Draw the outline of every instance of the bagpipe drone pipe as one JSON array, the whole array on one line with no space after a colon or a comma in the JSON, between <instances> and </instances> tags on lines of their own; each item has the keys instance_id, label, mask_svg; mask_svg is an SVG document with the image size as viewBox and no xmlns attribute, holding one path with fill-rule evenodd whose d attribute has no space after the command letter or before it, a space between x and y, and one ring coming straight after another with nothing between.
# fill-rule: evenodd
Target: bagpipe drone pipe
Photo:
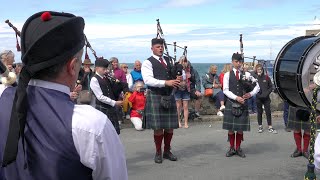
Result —
<instances>
[{"instance_id":1,"label":"bagpipe drone pipe","mask_svg":"<svg viewBox=\"0 0 320 180\"><path fill-rule=\"evenodd\" d=\"M124 82L121 82L121 81L117 79L109 73L105 74L105 75L111 83L112 89L114 95L116 100L118 100L120 97L123 91L124 94L125 93L129 92L128 83ZM87 48L89 48L92 52L95 57L96 61L98 59L102 59L109 62L108 60L103 58L104 57L98 57L96 54L96 52L92 47L86 36L86 35L84 36L86 44L85 49L85 59L89 59L89 56L87 52Z\"/></svg>"}]
</instances>

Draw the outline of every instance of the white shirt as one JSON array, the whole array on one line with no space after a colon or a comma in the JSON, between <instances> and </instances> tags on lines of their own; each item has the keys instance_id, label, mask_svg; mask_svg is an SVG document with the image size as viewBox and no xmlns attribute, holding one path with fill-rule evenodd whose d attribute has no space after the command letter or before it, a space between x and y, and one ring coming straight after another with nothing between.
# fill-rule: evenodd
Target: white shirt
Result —
<instances>
[{"instance_id":1,"label":"white shirt","mask_svg":"<svg viewBox=\"0 0 320 180\"><path fill-rule=\"evenodd\" d=\"M92 77L90 83L90 87L95 96L96 96L97 100L98 100L103 103L110 105L113 107L115 106L116 101L106 96L104 96L102 90L96 77ZM97 73L96 73L99 77L103 78L102 76Z\"/></svg>"},{"instance_id":2,"label":"white shirt","mask_svg":"<svg viewBox=\"0 0 320 180\"><path fill-rule=\"evenodd\" d=\"M149 60L145 60L142 64L141 71L144 82L147 86L156 87L160 87L158 88L165 87L165 80L163 80L155 79L154 77L152 64ZM160 62L160 57L153 54L152 56ZM167 64L164 58L162 57L163 60L166 65L168 65Z\"/></svg>"},{"instance_id":3,"label":"white shirt","mask_svg":"<svg viewBox=\"0 0 320 180\"><path fill-rule=\"evenodd\" d=\"M315 141L314 152L314 160L315 170L318 175L320 174L320 134L318 134Z\"/></svg>"},{"instance_id":4,"label":"white shirt","mask_svg":"<svg viewBox=\"0 0 320 180\"><path fill-rule=\"evenodd\" d=\"M75 105L72 120L72 135L75 147L80 157L80 162L84 165L92 170L92 175L94 180L110 179L111 180L128 180L127 173L126 160L123 146L111 122L106 115L89 105ZM66 86L60 84L39 80L33 80L30 81L29 85L52 89L63 92L69 95L70 89Z\"/></svg>"},{"instance_id":5,"label":"white shirt","mask_svg":"<svg viewBox=\"0 0 320 180\"><path fill-rule=\"evenodd\" d=\"M1 96L4 91L8 86L4 85L5 84L0 84L0 98Z\"/></svg>"},{"instance_id":6,"label":"white shirt","mask_svg":"<svg viewBox=\"0 0 320 180\"><path fill-rule=\"evenodd\" d=\"M229 90L229 82L230 72L226 72L228 73L225 73L223 80L223 92L227 97L231 99L236 100L237 96L238 95L236 95ZM250 92L249 92L251 96L253 96L257 94L259 92L260 88L257 82L256 85L252 91ZM254 80L256 79L253 77L252 76L249 72L245 72L245 76L248 77L252 78ZM236 71L237 71L234 67L233 69L233 70L236 75ZM241 73L240 69L239 72L239 78L241 74Z\"/></svg>"},{"instance_id":7,"label":"white shirt","mask_svg":"<svg viewBox=\"0 0 320 180\"><path fill-rule=\"evenodd\" d=\"M126 79L128 84L128 88L131 89L133 86L133 81L132 77L130 73L127 73L126 75Z\"/></svg>"}]
</instances>

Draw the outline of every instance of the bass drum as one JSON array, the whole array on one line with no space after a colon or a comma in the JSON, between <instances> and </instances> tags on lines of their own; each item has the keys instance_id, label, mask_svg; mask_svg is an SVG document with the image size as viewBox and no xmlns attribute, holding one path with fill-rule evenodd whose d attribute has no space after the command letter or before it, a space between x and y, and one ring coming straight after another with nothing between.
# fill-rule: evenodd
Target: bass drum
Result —
<instances>
[{"instance_id":1,"label":"bass drum","mask_svg":"<svg viewBox=\"0 0 320 180\"><path fill-rule=\"evenodd\" d=\"M320 37L316 36L302 36L294 39L289 42L282 48L277 57L274 64L274 69L273 78L276 89L281 98L286 101L292 106L296 107L298 106L303 107L310 108L312 100L312 89L316 87L315 83L313 82L313 78L316 73L320 70ZM316 110L320 110L320 105L318 105Z\"/></svg>"}]
</instances>

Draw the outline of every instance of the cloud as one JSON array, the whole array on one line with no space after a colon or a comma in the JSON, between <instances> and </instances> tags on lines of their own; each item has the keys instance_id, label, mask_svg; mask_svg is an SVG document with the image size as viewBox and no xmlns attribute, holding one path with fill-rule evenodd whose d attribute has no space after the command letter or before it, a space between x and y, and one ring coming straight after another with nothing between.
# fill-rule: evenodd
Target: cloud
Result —
<instances>
[{"instance_id":1,"label":"cloud","mask_svg":"<svg viewBox=\"0 0 320 180\"><path fill-rule=\"evenodd\" d=\"M189 24L161 24L165 35L166 41L169 43L176 41L178 46L188 46L188 54L191 60L195 62L225 62L229 61L231 54L235 52L239 51L239 34L243 32L244 50L246 56L257 56L258 59L270 59L270 52L272 53L271 58L274 58L283 46L292 39L298 36L304 35L306 27L311 27L308 22L298 22L298 23L286 25L270 25L230 24L225 25ZM121 62L132 62L137 59L144 60L151 54L150 47L150 39L156 36L156 23L152 24L107 24L93 23L87 22L85 29L85 33L98 56L103 56L107 58L113 56L117 56ZM0 32L1 50L6 49L15 50L15 36L13 30L5 25L0 25ZM169 45L169 53L173 56L173 47ZM20 53L16 52L16 61L19 61ZM182 50L178 49L177 58L182 54ZM90 57L93 57L90 52ZM20 27L19 23L16 25Z\"/></svg>"},{"instance_id":2,"label":"cloud","mask_svg":"<svg viewBox=\"0 0 320 180\"><path fill-rule=\"evenodd\" d=\"M261 9L265 9L273 7L281 6L286 3L289 2L291 3L298 0L269 0L265 1L261 0L240 0L242 1L237 1L239 2L236 6L236 8L241 8L251 10Z\"/></svg>"},{"instance_id":3,"label":"cloud","mask_svg":"<svg viewBox=\"0 0 320 180\"><path fill-rule=\"evenodd\" d=\"M210 0L169 0L165 3L165 7L175 7L173 8L179 7L177 8L183 7L187 7L200 5L208 2Z\"/></svg>"},{"instance_id":4,"label":"cloud","mask_svg":"<svg viewBox=\"0 0 320 180\"><path fill-rule=\"evenodd\" d=\"M228 33L226 32L210 32L206 33L192 33L188 35L195 36L202 36L217 35L222 35Z\"/></svg>"},{"instance_id":5,"label":"cloud","mask_svg":"<svg viewBox=\"0 0 320 180\"><path fill-rule=\"evenodd\" d=\"M97 38L117 38L143 36L155 37L157 32L156 29L156 24L91 24L85 27L85 32L88 38L96 39ZM200 27L204 25L188 24L161 24L165 36L173 36L171 35L186 33L192 30Z\"/></svg>"}]
</instances>

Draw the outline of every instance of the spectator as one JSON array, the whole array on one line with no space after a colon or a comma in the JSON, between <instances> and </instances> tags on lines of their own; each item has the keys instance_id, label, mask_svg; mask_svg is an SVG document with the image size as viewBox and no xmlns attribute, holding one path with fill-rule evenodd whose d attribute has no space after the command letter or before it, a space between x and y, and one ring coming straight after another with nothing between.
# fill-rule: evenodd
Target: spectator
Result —
<instances>
[{"instance_id":1,"label":"spectator","mask_svg":"<svg viewBox=\"0 0 320 180\"><path fill-rule=\"evenodd\" d=\"M0 60L6 67L10 72L14 72L14 70L13 65L15 60L14 59L14 53L10 50L5 50L1 52L0 55ZM0 77L0 84L2 83L1 78L1 74ZM12 85L15 86L16 86L16 84Z\"/></svg>"},{"instance_id":2,"label":"spectator","mask_svg":"<svg viewBox=\"0 0 320 180\"><path fill-rule=\"evenodd\" d=\"M136 82L133 89L134 91L132 95L130 96L128 100L132 103L132 106L130 115L130 119L134 126L136 130L140 131L143 130L142 125L142 123L143 113L146 101L145 92L143 89L144 85L145 84L141 81L137 81L139 82Z\"/></svg>"},{"instance_id":3,"label":"spectator","mask_svg":"<svg viewBox=\"0 0 320 180\"><path fill-rule=\"evenodd\" d=\"M221 72L219 76L219 80L222 87L220 88L223 89L223 82L224 74L231 71L232 67L231 64L227 63L229 64L225 64L222 71Z\"/></svg>"},{"instance_id":4,"label":"spectator","mask_svg":"<svg viewBox=\"0 0 320 180\"><path fill-rule=\"evenodd\" d=\"M126 77L126 75L123 70L119 68L119 62L117 58L115 57L111 57L110 60L109 68L110 70L109 74L116 79L121 82L127 82ZM121 106L118 106L116 107L117 111L119 117L124 117L123 108L122 110ZM123 93L120 94L122 95L115 97L117 101L118 100L123 101ZM119 118L118 125L119 123L119 127L121 130L122 119L123 118Z\"/></svg>"},{"instance_id":5,"label":"spectator","mask_svg":"<svg viewBox=\"0 0 320 180\"><path fill-rule=\"evenodd\" d=\"M138 81L143 81L142 75L141 72L141 62L138 60L136 60L134 64L134 68L132 72L131 70L131 75L133 80L133 84L134 83Z\"/></svg>"},{"instance_id":6,"label":"spectator","mask_svg":"<svg viewBox=\"0 0 320 180\"><path fill-rule=\"evenodd\" d=\"M184 128L189 128L188 123L189 110L188 109L188 103L190 99L190 77L191 79L190 67L188 66L188 62L185 56L182 56L179 60L179 62L177 62L183 66L182 75L182 81L181 81L179 86L176 90L174 96L175 94L175 97L177 108L178 117L179 127L183 127L181 126L180 117L181 109L183 109L184 124Z\"/></svg>"},{"instance_id":7,"label":"spectator","mask_svg":"<svg viewBox=\"0 0 320 180\"><path fill-rule=\"evenodd\" d=\"M93 65L90 59L85 59L82 65L84 66L80 69L78 80L80 80L80 84L82 85L82 90L89 90L90 88L90 84L91 78L95 75L91 68L92 64Z\"/></svg>"},{"instance_id":8,"label":"spectator","mask_svg":"<svg viewBox=\"0 0 320 180\"><path fill-rule=\"evenodd\" d=\"M120 67L126 76L126 82L128 83L128 87L130 90L133 86L133 80L131 75L128 69L128 65L126 64L121 64Z\"/></svg>"},{"instance_id":9,"label":"spectator","mask_svg":"<svg viewBox=\"0 0 320 180\"><path fill-rule=\"evenodd\" d=\"M277 132L272 126L271 108L270 107L271 102L270 98L270 94L273 90L272 82L271 81L268 75L266 75L263 68L261 64L257 64L255 68L256 78L257 78L260 89L260 90L256 95L257 99L256 100L258 113L257 116L259 128L258 127L258 132L261 133L263 132L262 119L263 110L262 105L264 106L265 111L267 119L268 127L268 132L276 134Z\"/></svg>"},{"instance_id":10,"label":"spectator","mask_svg":"<svg viewBox=\"0 0 320 180\"><path fill-rule=\"evenodd\" d=\"M125 116L125 118L129 120L130 118L130 108L132 105L128 100L128 99L131 95L132 93L130 92L126 92L128 93L124 94L123 103L123 107L122 109ZM126 75L126 79L128 84L128 87L131 91L133 84L132 77L130 73L128 71L128 65L126 64L121 64L120 66L122 70L123 70Z\"/></svg>"},{"instance_id":11,"label":"spectator","mask_svg":"<svg viewBox=\"0 0 320 180\"><path fill-rule=\"evenodd\" d=\"M257 110L257 108L256 95L255 95L251 97L247 100L248 107L249 113L250 114L255 114ZM249 66L248 64L244 64L242 68L242 69L244 73L247 72L248 72L254 76L257 74L253 73L255 72L249 71Z\"/></svg>"},{"instance_id":12,"label":"spectator","mask_svg":"<svg viewBox=\"0 0 320 180\"><path fill-rule=\"evenodd\" d=\"M190 89L190 98L191 100L195 100L194 104L195 108L195 113L198 118L200 117L199 110L200 112L201 100L202 95L201 92L201 82L200 77L197 71L197 70L194 69L191 64L189 60L188 62L188 66L190 67L191 80Z\"/></svg>"},{"instance_id":13,"label":"spectator","mask_svg":"<svg viewBox=\"0 0 320 180\"><path fill-rule=\"evenodd\" d=\"M14 68L13 68L15 60L14 57L15 57L14 53L10 50L5 50L1 52L0 55L0 59L2 62L7 68L10 72L14 72Z\"/></svg>"},{"instance_id":14,"label":"spectator","mask_svg":"<svg viewBox=\"0 0 320 180\"><path fill-rule=\"evenodd\" d=\"M126 77L126 75L123 70L119 68L119 62L117 58L115 57L111 57L110 60L110 65L111 75L115 78L122 82L127 82Z\"/></svg>"},{"instance_id":15,"label":"spectator","mask_svg":"<svg viewBox=\"0 0 320 180\"><path fill-rule=\"evenodd\" d=\"M215 102L215 105L218 110L217 115L219 116L223 116L223 115L222 111L225 109L224 102L224 95L221 89L222 85L220 84L219 77L217 74L217 66L215 65L211 65L209 69L209 72L205 74L202 78L202 83L204 88L207 89L214 89L213 94L210 98Z\"/></svg>"}]
</instances>

